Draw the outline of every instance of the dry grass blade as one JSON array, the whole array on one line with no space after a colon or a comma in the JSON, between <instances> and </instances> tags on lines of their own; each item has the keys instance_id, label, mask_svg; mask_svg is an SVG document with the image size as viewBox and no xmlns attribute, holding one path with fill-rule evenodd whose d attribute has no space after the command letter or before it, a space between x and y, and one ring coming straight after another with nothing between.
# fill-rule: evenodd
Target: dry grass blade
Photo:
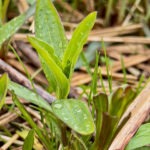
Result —
<instances>
[{"instance_id":1,"label":"dry grass blade","mask_svg":"<svg viewBox=\"0 0 150 150\"><path fill-rule=\"evenodd\" d=\"M70 13L71 13L75 16L78 17L79 21L80 20L84 18L84 15L78 11L73 9L68 3L64 2L61 0L56 0L57 4L58 3Z\"/></svg>"},{"instance_id":2,"label":"dry grass blade","mask_svg":"<svg viewBox=\"0 0 150 150\"><path fill-rule=\"evenodd\" d=\"M130 67L135 65L149 60L150 59L150 55L134 55L136 56L131 56L127 58L124 59L125 68ZM119 61L115 63L114 62L112 69L113 73L114 72L118 71L122 69L121 62Z\"/></svg>"},{"instance_id":3,"label":"dry grass blade","mask_svg":"<svg viewBox=\"0 0 150 150\"><path fill-rule=\"evenodd\" d=\"M111 36L116 36L126 34L130 34L136 32L142 28L142 24L132 24L134 25L120 26L116 27L112 27L104 29L101 29L93 30L90 35L94 35L92 36L96 35L99 35L104 37Z\"/></svg>"},{"instance_id":4,"label":"dry grass blade","mask_svg":"<svg viewBox=\"0 0 150 150\"><path fill-rule=\"evenodd\" d=\"M17 112L9 112L5 114L0 117L0 126L3 126L16 119L17 118L18 118L19 111L17 109Z\"/></svg>"},{"instance_id":5,"label":"dry grass blade","mask_svg":"<svg viewBox=\"0 0 150 150\"><path fill-rule=\"evenodd\" d=\"M15 134L11 137L13 138L8 139L10 140L6 142L1 148L3 150L7 150L14 142L15 141L19 138L19 135L17 134Z\"/></svg>"}]
</instances>

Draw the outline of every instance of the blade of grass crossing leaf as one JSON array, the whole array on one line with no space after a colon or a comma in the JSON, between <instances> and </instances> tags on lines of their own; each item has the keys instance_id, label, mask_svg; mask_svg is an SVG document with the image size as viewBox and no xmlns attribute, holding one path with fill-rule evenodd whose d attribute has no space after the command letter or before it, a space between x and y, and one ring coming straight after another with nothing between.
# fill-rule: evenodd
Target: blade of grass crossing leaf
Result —
<instances>
[{"instance_id":1,"label":"blade of grass crossing leaf","mask_svg":"<svg viewBox=\"0 0 150 150\"><path fill-rule=\"evenodd\" d=\"M53 87L56 92L57 96L59 99L64 98L66 98L69 92L69 82L65 75L64 74L61 69L56 63L51 55L50 56L47 50L43 51L43 49L39 46L38 45L38 41L37 43L33 43L36 41L34 39L30 37L31 38L28 38L33 47L36 49L41 58L41 59L45 64L43 69L45 70L45 75L46 73L47 78L50 82L50 85L51 83Z\"/></svg>"},{"instance_id":2,"label":"blade of grass crossing leaf","mask_svg":"<svg viewBox=\"0 0 150 150\"><path fill-rule=\"evenodd\" d=\"M27 136L23 145L23 148L21 149L26 150L32 150L32 149L34 142L34 130L32 130L34 129L30 130Z\"/></svg>"},{"instance_id":3,"label":"blade of grass crossing leaf","mask_svg":"<svg viewBox=\"0 0 150 150\"><path fill-rule=\"evenodd\" d=\"M16 17L4 25L0 28L0 45L11 36L17 31L24 22L26 17L25 16L23 13L22 15L21 15L17 17Z\"/></svg>"},{"instance_id":4,"label":"blade of grass crossing leaf","mask_svg":"<svg viewBox=\"0 0 150 150\"><path fill-rule=\"evenodd\" d=\"M37 0L36 12L35 23L35 33L36 37L40 38L41 39L49 44L54 48L55 52L56 55L60 58L61 58L63 54L67 44L67 40L65 34L64 29L61 23L61 21L57 12L51 0Z\"/></svg>"},{"instance_id":5,"label":"blade of grass crossing leaf","mask_svg":"<svg viewBox=\"0 0 150 150\"><path fill-rule=\"evenodd\" d=\"M0 81L0 111L3 106L5 102L5 98L7 93L8 83L8 76L9 75L5 74L1 76Z\"/></svg>"},{"instance_id":6,"label":"blade of grass crossing leaf","mask_svg":"<svg viewBox=\"0 0 150 150\"><path fill-rule=\"evenodd\" d=\"M20 111L23 115L27 122L29 123L36 133L41 141L42 141L46 148L48 148L49 150L53 149L52 148L50 144L45 138L45 137L42 132L33 120L32 118L28 113L23 105L22 105L17 97L13 92L12 90L12 98L14 102L19 109Z\"/></svg>"},{"instance_id":7,"label":"blade of grass crossing leaf","mask_svg":"<svg viewBox=\"0 0 150 150\"><path fill-rule=\"evenodd\" d=\"M84 44L85 44L88 37L89 33L93 26L96 19L96 12L92 12L94 13L89 14L78 26L73 33L71 40L70 40L64 53L64 55L62 61L63 66L64 70L65 75L66 73L67 78L70 78L74 69L75 65L80 54L82 50Z\"/></svg>"},{"instance_id":8,"label":"blade of grass crossing leaf","mask_svg":"<svg viewBox=\"0 0 150 150\"><path fill-rule=\"evenodd\" d=\"M36 91L31 77L24 63L23 63L15 49L9 44L10 49L11 49L16 57L23 68L28 78L29 79L33 89L36 94Z\"/></svg>"}]
</instances>

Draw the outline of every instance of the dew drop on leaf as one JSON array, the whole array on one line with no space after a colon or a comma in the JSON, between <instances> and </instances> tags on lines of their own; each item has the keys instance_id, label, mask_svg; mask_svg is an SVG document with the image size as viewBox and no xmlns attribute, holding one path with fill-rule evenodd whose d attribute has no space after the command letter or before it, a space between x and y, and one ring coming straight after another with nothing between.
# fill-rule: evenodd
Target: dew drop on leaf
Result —
<instances>
[{"instance_id":1,"label":"dew drop on leaf","mask_svg":"<svg viewBox=\"0 0 150 150\"><path fill-rule=\"evenodd\" d=\"M78 109L77 111L78 113L81 112L81 109Z\"/></svg>"},{"instance_id":2,"label":"dew drop on leaf","mask_svg":"<svg viewBox=\"0 0 150 150\"><path fill-rule=\"evenodd\" d=\"M58 109L62 108L62 105L60 104L54 104L54 107Z\"/></svg>"},{"instance_id":3,"label":"dew drop on leaf","mask_svg":"<svg viewBox=\"0 0 150 150\"><path fill-rule=\"evenodd\" d=\"M87 115L85 113L83 116L84 121L86 118L87 120Z\"/></svg>"}]
</instances>

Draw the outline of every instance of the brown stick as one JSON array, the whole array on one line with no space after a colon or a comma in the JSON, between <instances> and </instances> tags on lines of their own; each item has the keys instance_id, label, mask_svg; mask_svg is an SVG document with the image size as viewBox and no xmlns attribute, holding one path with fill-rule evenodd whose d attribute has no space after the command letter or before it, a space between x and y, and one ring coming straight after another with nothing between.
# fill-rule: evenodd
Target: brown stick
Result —
<instances>
[{"instance_id":1,"label":"brown stick","mask_svg":"<svg viewBox=\"0 0 150 150\"><path fill-rule=\"evenodd\" d=\"M30 89L32 89L31 83L30 82L26 77L16 70L2 60L0 58L0 69L3 71L8 73L10 78L13 80L11 81L14 81ZM55 99L55 98L39 86L35 84L34 85L34 86L38 94L46 100L47 102L52 103Z\"/></svg>"},{"instance_id":2,"label":"brown stick","mask_svg":"<svg viewBox=\"0 0 150 150\"><path fill-rule=\"evenodd\" d=\"M111 145L109 149L110 150L123 150L128 143L129 141L135 133L142 123L146 118L149 115L150 111L150 98L149 94L150 90L150 83L148 83L148 84L144 89L137 97L129 107L123 117L123 118L127 116L130 112L131 114L131 116L127 122L123 127L114 140Z\"/></svg>"},{"instance_id":3,"label":"brown stick","mask_svg":"<svg viewBox=\"0 0 150 150\"><path fill-rule=\"evenodd\" d=\"M35 67L40 67L41 66L40 63L37 53L34 51L33 50L30 46L30 45L25 43L21 41L16 41L17 47L16 49L20 50L30 61Z\"/></svg>"}]
</instances>

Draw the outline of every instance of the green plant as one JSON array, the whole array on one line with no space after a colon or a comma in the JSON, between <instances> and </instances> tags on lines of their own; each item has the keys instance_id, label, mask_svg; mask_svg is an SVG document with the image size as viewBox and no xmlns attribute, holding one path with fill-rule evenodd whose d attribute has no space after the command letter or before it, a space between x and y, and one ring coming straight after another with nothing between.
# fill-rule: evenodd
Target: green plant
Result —
<instances>
[{"instance_id":1,"label":"green plant","mask_svg":"<svg viewBox=\"0 0 150 150\"><path fill-rule=\"evenodd\" d=\"M11 37L14 33L18 31L18 30L24 23L29 17L33 15L35 8L35 4L32 5L26 13L25 11L25 13L18 16L14 18L8 22L6 24L6 12L9 2L9 0L4 1L4 5L2 2L2 0L0 0L0 36L1 34L0 39L0 58L5 58L6 55L8 50L8 45Z\"/></svg>"},{"instance_id":2,"label":"green plant","mask_svg":"<svg viewBox=\"0 0 150 150\"><path fill-rule=\"evenodd\" d=\"M64 30L56 10L52 3L48 0L43 1L39 0L37 2L35 20L36 37L28 37L31 44L37 51L39 55L41 61L42 67L49 82L53 90L56 94L57 100L54 101L51 106L35 93L25 88L20 89L21 85L9 81L9 90L14 92L12 92L14 101L28 122L35 131L39 138L47 149L51 149L50 143L52 142L52 138L48 137L44 140L43 139L44 134L41 131L33 122L31 118L23 106L19 102L16 96L23 97L24 93L28 93L29 96L25 98L31 102L43 108L42 113L50 115L54 119L46 119L47 121L46 126L50 126L47 124L51 124L52 127L57 126L58 131L57 136L59 138L59 142L63 144L63 147L69 147L68 142L68 136L72 136L72 133L74 138L78 139L73 132L68 132L67 126L82 135L88 135L94 132L94 128L95 129L93 120L89 110L85 103L80 100L71 99L67 99L70 87L70 81L75 65L83 46L86 42L89 33L94 24L96 17L96 12L92 13L89 15L82 21L74 32L71 40L68 42L66 38ZM46 131L44 131L46 136Z\"/></svg>"},{"instance_id":3,"label":"green plant","mask_svg":"<svg viewBox=\"0 0 150 150\"><path fill-rule=\"evenodd\" d=\"M30 125L32 129L29 133L31 136L31 145L33 145L33 136L34 132L47 150L62 148L60 149L76 149L74 150L86 149L97 150L102 149L107 149L124 122L120 120L129 103L134 99L135 95L134 91L129 87L121 87L112 93L111 78L108 69L108 60L105 52L106 63L109 80L110 96L102 93L98 94L97 91L97 84L99 71L98 67L99 57L97 53L96 57L96 61L92 84L89 96L89 108L82 100L76 99L67 99L70 88L70 81L75 65L84 45L86 42L88 35L94 24L96 17L96 13L94 12L88 15L79 25L75 30L70 41L66 39L65 33L59 17L55 8L52 2L48 0L37 0L35 19L35 37L28 37L28 39L31 44L37 51L45 74L49 82L49 83L56 95L56 100L50 105L35 92L37 91L32 91L9 80L8 83L8 89L12 94L14 102L23 115L23 117ZM41 112L41 120L43 124L43 128L39 128L28 113L23 105L19 101L18 97L21 97L36 105L35 108ZM26 141L30 140L28 135L25 141L24 148L28 146ZM89 109L92 105L92 116ZM95 130L95 136L92 135ZM94 138L94 142L92 142L92 138ZM96 120L94 119L96 114Z\"/></svg>"},{"instance_id":4,"label":"green plant","mask_svg":"<svg viewBox=\"0 0 150 150\"><path fill-rule=\"evenodd\" d=\"M140 148L142 149L142 147L150 144L150 123L145 123L147 124L144 124L140 127L135 135L130 141L126 148L126 150L132 150ZM148 146L147 149L149 149Z\"/></svg>"}]
</instances>

